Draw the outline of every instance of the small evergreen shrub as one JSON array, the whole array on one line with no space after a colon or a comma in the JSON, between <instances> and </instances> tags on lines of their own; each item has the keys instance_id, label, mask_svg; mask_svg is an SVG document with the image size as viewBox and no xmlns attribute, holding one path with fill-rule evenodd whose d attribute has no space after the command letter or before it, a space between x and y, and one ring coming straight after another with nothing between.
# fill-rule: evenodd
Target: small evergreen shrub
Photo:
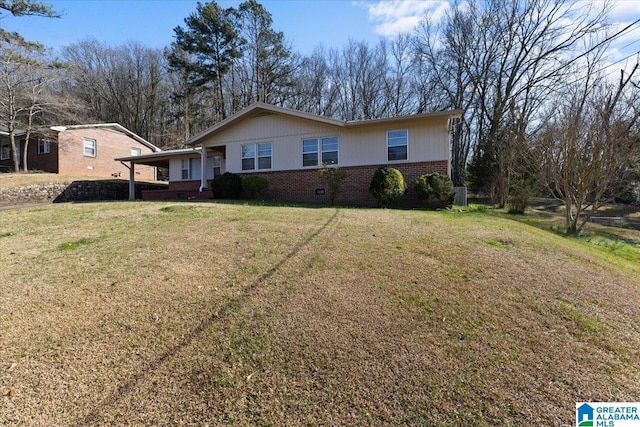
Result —
<instances>
[{"instance_id":1,"label":"small evergreen shrub","mask_svg":"<svg viewBox=\"0 0 640 427\"><path fill-rule=\"evenodd\" d=\"M512 186L507 203L508 214L524 214L530 199L533 193L532 185L525 180L517 180Z\"/></svg>"},{"instance_id":2,"label":"small evergreen shrub","mask_svg":"<svg viewBox=\"0 0 640 427\"><path fill-rule=\"evenodd\" d=\"M216 199L234 199L239 198L242 194L243 189L242 182L242 178L238 175L234 174L230 172L226 172L212 180L211 185L213 193L213 197Z\"/></svg>"},{"instance_id":3,"label":"small evergreen shrub","mask_svg":"<svg viewBox=\"0 0 640 427\"><path fill-rule=\"evenodd\" d=\"M397 204L405 193L406 187L402 173L396 169L388 166L379 168L374 174L370 186L370 191L372 194L378 201L378 206L388 206Z\"/></svg>"},{"instance_id":4,"label":"small evergreen shrub","mask_svg":"<svg viewBox=\"0 0 640 427\"><path fill-rule=\"evenodd\" d=\"M331 205L333 206L335 202L336 197L340 192L343 184L347 178L347 174L342 170L338 167L327 167L325 166L319 171L321 180L327 187Z\"/></svg>"},{"instance_id":5,"label":"small evergreen shrub","mask_svg":"<svg viewBox=\"0 0 640 427\"><path fill-rule=\"evenodd\" d=\"M417 195L427 209L447 209L453 206L455 195L455 191L451 179L447 176L434 173L422 175L417 179L415 184Z\"/></svg>"},{"instance_id":6,"label":"small evergreen shrub","mask_svg":"<svg viewBox=\"0 0 640 427\"><path fill-rule=\"evenodd\" d=\"M242 179L242 186L249 196L254 199L263 192L267 190L268 186L268 181L265 177L257 175L251 175L253 176L248 176Z\"/></svg>"}]
</instances>

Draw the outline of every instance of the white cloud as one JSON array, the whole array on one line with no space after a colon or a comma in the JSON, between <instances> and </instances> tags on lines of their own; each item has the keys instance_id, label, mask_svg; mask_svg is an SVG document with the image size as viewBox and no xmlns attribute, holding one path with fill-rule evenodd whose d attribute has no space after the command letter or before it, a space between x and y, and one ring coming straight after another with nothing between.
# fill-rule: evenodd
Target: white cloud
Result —
<instances>
[{"instance_id":1,"label":"white cloud","mask_svg":"<svg viewBox=\"0 0 640 427\"><path fill-rule=\"evenodd\" d=\"M630 22L636 19L639 14L640 10L640 1L634 0L636 1L626 0L623 1L619 0L615 0L611 2L611 9L610 18L615 21L626 21Z\"/></svg>"},{"instance_id":2,"label":"white cloud","mask_svg":"<svg viewBox=\"0 0 640 427\"><path fill-rule=\"evenodd\" d=\"M363 1L355 3L367 10L371 21L375 23L375 32L380 35L385 36L394 36L403 33L411 32L427 15L431 21L439 21L450 7L449 1L443 0L383 0L378 2L373 2Z\"/></svg>"}]
</instances>

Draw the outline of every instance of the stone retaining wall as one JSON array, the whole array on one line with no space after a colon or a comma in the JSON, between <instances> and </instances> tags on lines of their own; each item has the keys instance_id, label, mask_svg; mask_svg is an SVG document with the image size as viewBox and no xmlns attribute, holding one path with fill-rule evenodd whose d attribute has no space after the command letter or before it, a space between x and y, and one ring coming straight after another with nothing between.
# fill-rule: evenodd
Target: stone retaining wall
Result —
<instances>
[{"instance_id":1,"label":"stone retaining wall","mask_svg":"<svg viewBox=\"0 0 640 427\"><path fill-rule=\"evenodd\" d=\"M79 180L77 181L43 183L5 189L0 189L0 203L4 205L28 203L54 202L52 203L81 201L110 200L127 200L129 193L128 180ZM136 198L140 199L142 190L154 190L168 188L164 184L136 183Z\"/></svg>"}]
</instances>

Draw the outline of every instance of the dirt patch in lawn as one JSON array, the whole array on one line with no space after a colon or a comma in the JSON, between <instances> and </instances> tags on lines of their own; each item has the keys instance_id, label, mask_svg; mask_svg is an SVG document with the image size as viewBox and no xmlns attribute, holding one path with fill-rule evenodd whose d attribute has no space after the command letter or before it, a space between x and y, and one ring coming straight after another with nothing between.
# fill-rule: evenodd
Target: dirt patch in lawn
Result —
<instances>
[{"instance_id":1,"label":"dirt patch in lawn","mask_svg":"<svg viewBox=\"0 0 640 427\"><path fill-rule=\"evenodd\" d=\"M99 203L83 205L58 205L0 212L1 293L0 352L0 425L38 425L399 425L567 425L574 422L575 401L635 401L640 395L640 280L633 268L611 264L609 258L574 241L493 215L355 209L313 209L205 203Z\"/></svg>"}]
</instances>

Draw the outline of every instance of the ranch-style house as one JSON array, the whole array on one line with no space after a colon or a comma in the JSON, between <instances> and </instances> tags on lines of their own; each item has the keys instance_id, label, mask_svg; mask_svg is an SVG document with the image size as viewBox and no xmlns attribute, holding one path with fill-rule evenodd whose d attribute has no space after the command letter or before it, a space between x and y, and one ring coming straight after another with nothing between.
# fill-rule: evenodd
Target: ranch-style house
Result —
<instances>
[{"instance_id":1,"label":"ranch-style house","mask_svg":"<svg viewBox=\"0 0 640 427\"><path fill-rule=\"evenodd\" d=\"M329 197L320 178L319 169L325 167L340 167L348 177L335 203L355 205L375 205L376 201L368 190L374 171L382 166L389 165L401 171L408 186L407 199L410 203L415 202L414 182L421 175L436 171L450 176L450 140L453 121L461 116L461 109L398 117L368 120L345 121L257 102L185 141L194 148L166 151L137 156L122 157L115 160L130 163L132 181L135 176L133 172L140 164L169 168L169 189L143 192L143 199L212 198L209 180L223 173L230 172L243 176L260 174L269 181L267 199L290 202L328 203Z\"/></svg>"}]
</instances>

